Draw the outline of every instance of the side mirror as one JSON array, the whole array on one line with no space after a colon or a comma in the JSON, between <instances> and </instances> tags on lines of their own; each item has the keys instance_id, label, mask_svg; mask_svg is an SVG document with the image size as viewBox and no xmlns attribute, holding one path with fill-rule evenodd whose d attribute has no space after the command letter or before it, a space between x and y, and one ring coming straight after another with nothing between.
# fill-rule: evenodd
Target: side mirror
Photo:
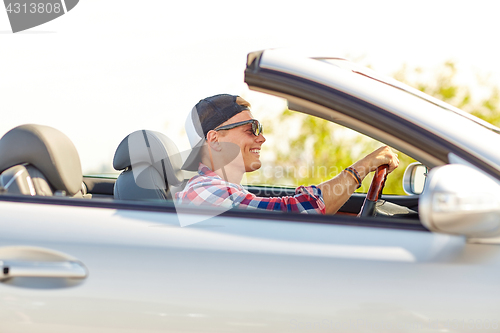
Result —
<instances>
[{"instance_id":1,"label":"side mirror","mask_svg":"<svg viewBox=\"0 0 500 333\"><path fill-rule=\"evenodd\" d=\"M403 188L405 192L410 195L417 195L422 193L424 189L428 170L427 167L418 162L409 164L406 169L403 178Z\"/></svg>"},{"instance_id":2,"label":"side mirror","mask_svg":"<svg viewBox=\"0 0 500 333\"><path fill-rule=\"evenodd\" d=\"M430 230L444 233L464 235L468 237L488 238L498 236L500 232L500 187L499 183L482 172L464 165L452 164L433 168L429 174L425 189L419 199L419 213L422 223Z\"/></svg>"}]
</instances>

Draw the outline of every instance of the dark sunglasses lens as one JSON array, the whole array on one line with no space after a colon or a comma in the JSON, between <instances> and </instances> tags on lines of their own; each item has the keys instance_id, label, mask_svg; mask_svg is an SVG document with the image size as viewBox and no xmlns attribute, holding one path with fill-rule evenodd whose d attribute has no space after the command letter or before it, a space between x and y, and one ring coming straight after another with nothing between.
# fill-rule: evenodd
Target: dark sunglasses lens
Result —
<instances>
[{"instance_id":1,"label":"dark sunglasses lens","mask_svg":"<svg viewBox=\"0 0 500 333\"><path fill-rule=\"evenodd\" d=\"M252 123L252 127L253 133L255 136L259 136L262 132L262 126L257 120L253 122Z\"/></svg>"}]
</instances>

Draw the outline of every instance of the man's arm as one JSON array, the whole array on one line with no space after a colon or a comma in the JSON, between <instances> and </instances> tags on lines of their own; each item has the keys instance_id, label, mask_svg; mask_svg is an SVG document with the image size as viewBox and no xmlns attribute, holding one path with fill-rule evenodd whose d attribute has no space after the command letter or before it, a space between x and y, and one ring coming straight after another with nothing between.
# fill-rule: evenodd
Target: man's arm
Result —
<instances>
[{"instance_id":1,"label":"man's arm","mask_svg":"<svg viewBox=\"0 0 500 333\"><path fill-rule=\"evenodd\" d=\"M320 190L314 186L301 186L297 188L295 196L275 197L259 197L243 189L241 185L225 182L221 179L211 178L204 178L199 176L188 183L185 189L181 192L176 193L176 199L178 204L205 205L228 208L235 207L246 209L259 209L320 214L325 213L325 205Z\"/></svg>"},{"instance_id":2,"label":"man's arm","mask_svg":"<svg viewBox=\"0 0 500 333\"><path fill-rule=\"evenodd\" d=\"M279 211L304 213L321 214L325 214L325 204L320 190L315 186L300 186L296 189L296 193L294 196L272 197L259 197L247 191L233 191L231 188L233 201L238 204L238 208L254 208Z\"/></svg>"},{"instance_id":3,"label":"man's arm","mask_svg":"<svg viewBox=\"0 0 500 333\"><path fill-rule=\"evenodd\" d=\"M344 204L358 187L355 177L350 174L345 170L335 177L316 186L321 189L326 208L326 214L332 214L337 212ZM399 161L396 154L387 146L378 149L352 165L351 167L357 171L362 181L369 173L376 170L381 165L388 164L389 166L388 173L392 172L398 165Z\"/></svg>"}]
</instances>

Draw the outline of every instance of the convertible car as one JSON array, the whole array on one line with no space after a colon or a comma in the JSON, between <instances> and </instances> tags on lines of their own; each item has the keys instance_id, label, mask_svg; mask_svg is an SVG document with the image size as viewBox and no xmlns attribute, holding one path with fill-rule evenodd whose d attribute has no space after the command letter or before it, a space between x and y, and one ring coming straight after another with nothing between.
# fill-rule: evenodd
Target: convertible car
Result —
<instances>
[{"instance_id":1,"label":"convertible car","mask_svg":"<svg viewBox=\"0 0 500 333\"><path fill-rule=\"evenodd\" d=\"M419 161L406 167L403 186L408 195L379 195L385 176L383 169L378 170L368 193L355 193L336 215L314 215L233 209L221 211L208 207L178 206L171 200L174 193L183 187L190 174L181 169L183 158L174 143L161 133L139 129L124 139L115 152L113 166L122 173L117 177L82 176L79 156L72 142L57 128L32 124L21 125L4 134L0 141L0 332L291 332L296 331L333 332L464 332L499 329L500 296L500 129L405 85L339 58L307 58L273 49L249 53L244 79L250 89L287 99L289 109L345 126L389 145ZM248 186L248 190L263 196L290 195L294 189L284 187Z\"/></svg>"}]
</instances>

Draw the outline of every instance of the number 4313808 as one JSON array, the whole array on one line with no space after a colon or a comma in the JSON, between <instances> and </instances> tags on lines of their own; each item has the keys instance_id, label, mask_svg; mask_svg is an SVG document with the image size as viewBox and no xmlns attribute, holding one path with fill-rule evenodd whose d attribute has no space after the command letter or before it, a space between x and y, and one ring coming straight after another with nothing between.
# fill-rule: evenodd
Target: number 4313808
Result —
<instances>
[{"instance_id":1,"label":"number 4313808","mask_svg":"<svg viewBox=\"0 0 500 333\"><path fill-rule=\"evenodd\" d=\"M46 13L56 13L56 14L60 13L62 9L60 3L28 3L30 4L24 3L23 4L17 3L9 3L6 9L9 14L12 13L18 14L23 13L27 14L28 13L34 14L39 13L39 14Z\"/></svg>"}]
</instances>

